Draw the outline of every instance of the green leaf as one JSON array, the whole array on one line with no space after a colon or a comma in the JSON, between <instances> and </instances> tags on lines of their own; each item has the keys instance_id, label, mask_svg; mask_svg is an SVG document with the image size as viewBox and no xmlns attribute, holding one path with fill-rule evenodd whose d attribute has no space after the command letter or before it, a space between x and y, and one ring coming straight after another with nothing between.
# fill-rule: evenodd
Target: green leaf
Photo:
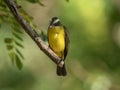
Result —
<instances>
[{"instance_id":1,"label":"green leaf","mask_svg":"<svg viewBox=\"0 0 120 90\"><path fill-rule=\"evenodd\" d=\"M21 41L23 41L22 36L21 38L18 34L14 33L13 34L14 36Z\"/></svg>"},{"instance_id":2,"label":"green leaf","mask_svg":"<svg viewBox=\"0 0 120 90\"><path fill-rule=\"evenodd\" d=\"M29 22L31 22L33 19L33 17L28 15L28 14L24 9L20 9L20 11L24 18Z\"/></svg>"},{"instance_id":3,"label":"green leaf","mask_svg":"<svg viewBox=\"0 0 120 90\"><path fill-rule=\"evenodd\" d=\"M17 54L15 55L16 65L17 66L19 70L21 70L23 66L21 61Z\"/></svg>"},{"instance_id":4,"label":"green leaf","mask_svg":"<svg viewBox=\"0 0 120 90\"><path fill-rule=\"evenodd\" d=\"M38 0L26 0L32 3L38 3L40 1Z\"/></svg>"},{"instance_id":5,"label":"green leaf","mask_svg":"<svg viewBox=\"0 0 120 90\"><path fill-rule=\"evenodd\" d=\"M11 38L5 38L4 41L5 43L9 43L9 44L13 42L13 39Z\"/></svg>"},{"instance_id":6,"label":"green leaf","mask_svg":"<svg viewBox=\"0 0 120 90\"><path fill-rule=\"evenodd\" d=\"M24 58L24 57L20 51L16 48L16 52L20 55L23 60Z\"/></svg>"},{"instance_id":7,"label":"green leaf","mask_svg":"<svg viewBox=\"0 0 120 90\"><path fill-rule=\"evenodd\" d=\"M47 41L47 37L45 33L42 31L40 35L40 37L41 37L43 41Z\"/></svg>"},{"instance_id":8,"label":"green leaf","mask_svg":"<svg viewBox=\"0 0 120 90\"><path fill-rule=\"evenodd\" d=\"M26 0L32 3L39 3L39 5L44 6L45 6L41 1L37 0Z\"/></svg>"},{"instance_id":9,"label":"green leaf","mask_svg":"<svg viewBox=\"0 0 120 90\"><path fill-rule=\"evenodd\" d=\"M13 45L7 45L7 50L12 50L13 49Z\"/></svg>"},{"instance_id":10,"label":"green leaf","mask_svg":"<svg viewBox=\"0 0 120 90\"><path fill-rule=\"evenodd\" d=\"M65 0L68 2L69 2L69 0Z\"/></svg>"},{"instance_id":11,"label":"green leaf","mask_svg":"<svg viewBox=\"0 0 120 90\"><path fill-rule=\"evenodd\" d=\"M14 52L10 52L9 55L10 58L13 64L14 64L15 54Z\"/></svg>"},{"instance_id":12,"label":"green leaf","mask_svg":"<svg viewBox=\"0 0 120 90\"><path fill-rule=\"evenodd\" d=\"M23 34L23 32L19 25L17 23L13 23L15 24L11 27L15 30L14 31L20 34Z\"/></svg>"},{"instance_id":13,"label":"green leaf","mask_svg":"<svg viewBox=\"0 0 120 90\"><path fill-rule=\"evenodd\" d=\"M14 31L18 33L23 34L23 32L19 29L14 29Z\"/></svg>"},{"instance_id":14,"label":"green leaf","mask_svg":"<svg viewBox=\"0 0 120 90\"><path fill-rule=\"evenodd\" d=\"M1 0L0 3L0 7L6 8L7 7L6 4L4 4Z\"/></svg>"},{"instance_id":15,"label":"green leaf","mask_svg":"<svg viewBox=\"0 0 120 90\"><path fill-rule=\"evenodd\" d=\"M20 47L23 48L25 47L20 43L16 41L15 40L15 44Z\"/></svg>"}]
</instances>

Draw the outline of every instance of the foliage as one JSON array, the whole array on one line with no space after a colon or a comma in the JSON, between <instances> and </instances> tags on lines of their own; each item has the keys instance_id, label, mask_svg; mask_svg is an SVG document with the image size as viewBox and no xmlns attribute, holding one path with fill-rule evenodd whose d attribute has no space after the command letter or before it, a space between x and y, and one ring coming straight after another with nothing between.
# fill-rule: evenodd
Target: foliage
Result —
<instances>
[{"instance_id":1,"label":"foliage","mask_svg":"<svg viewBox=\"0 0 120 90\"><path fill-rule=\"evenodd\" d=\"M19 47L22 48L24 48L23 43L22 45L23 40L23 36L22 38L23 33L24 33L22 29L15 19L10 11L7 7L5 3L4 4L4 0L1 0L0 3L0 27L2 23L3 23L7 24L11 26L11 31L12 37L9 37L9 36L4 39L4 41L6 45L6 47L9 52L9 56L11 60L14 64L15 61L18 68L19 69L23 68L22 67L22 63L21 60L25 58L24 57L22 53L19 49ZM32 23L33 18L29 15L24 10L20 5L19 7L19 3L18 0L14 0L18 6L19 9L22 15L28 22L32 28L34 28L37 26ZM25 0L27 1L34 4L37 3L42 6L46 6L39 0ZM44 41L46 41L46 37L43 31L40 36L42 37ZM68 1L70 0L65 0Z\"/></svg>"},{"instance_id":2,"label":"foliage","mask_svg":"<svg viewBox=\"0 0 120 90\"><path fill-rule=\"evenodd\" d=\"M22 37L24 32L23 31L22 29L15 19L10 11L7 7L3 0L1 0L0 3L0 26L2 23L6 24L11 27L10 32L12 35L13 36L7 36L4 40L4 41L6 45L6 47L9 53L9 56L13 64L16 63L16 67L17 65L18 69L21 69L23 65L22 66L22 61L20 61L24 59L24 56L20 50L20 48L24 48L23 43L22 45L23 41L23 37ZM32 27L34 27L36 26L31 23L31 22L33 18L26 13L23 8L19 6L19 2L16 1L18 0L15 0L16 4L21 8L19 8L21 13L23 16L29 23ZM27 0L28 2L33 3L38 3L42 6L44 6L44 4L43 4L38 0Z\"/></svg>"}]
</instances>

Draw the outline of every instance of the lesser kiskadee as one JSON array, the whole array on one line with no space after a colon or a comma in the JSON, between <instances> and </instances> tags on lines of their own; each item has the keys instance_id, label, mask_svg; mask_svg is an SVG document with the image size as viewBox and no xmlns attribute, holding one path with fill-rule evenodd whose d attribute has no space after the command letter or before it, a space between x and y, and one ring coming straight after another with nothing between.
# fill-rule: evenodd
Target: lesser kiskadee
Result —
<instances>
[{"instance_id":1,"label":"lesser kiskadee","mask_svg":"<svg viewBox=\"0 0 120 90\"><path fill-rule=\"evenodd\" d=\"M65 63L65 59L67 55L68 51L68 47L69 41L68 31L66 30L65 26L62 25L60 21L57 17L53 17L50 22L50 24L48 28L48 33L47 34L48 38L48 42L51 49L62 59L62 65L63 63L62 67L59 63L57 66L57 68L56 72L58 76L66 76L67 72L66 73Z\"/></svg>"}]
</instances>

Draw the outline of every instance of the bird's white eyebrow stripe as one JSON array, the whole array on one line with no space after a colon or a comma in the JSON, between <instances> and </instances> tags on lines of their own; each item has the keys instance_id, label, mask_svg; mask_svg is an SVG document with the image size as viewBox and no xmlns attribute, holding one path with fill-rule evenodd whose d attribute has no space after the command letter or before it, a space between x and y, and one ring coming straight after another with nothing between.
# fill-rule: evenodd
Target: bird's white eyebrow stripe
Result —
<instances>
[{"instance_id":1,"label":"bird's white eyebrow stripe","mask_svg":"<svg viewBox=\"0 0 120 90\"><path fill-rule=\"evenodd\" d=\"M56 23L60 21L61 20L57 19L53 22L55 24Z\"/></svg>"}]
</instances>

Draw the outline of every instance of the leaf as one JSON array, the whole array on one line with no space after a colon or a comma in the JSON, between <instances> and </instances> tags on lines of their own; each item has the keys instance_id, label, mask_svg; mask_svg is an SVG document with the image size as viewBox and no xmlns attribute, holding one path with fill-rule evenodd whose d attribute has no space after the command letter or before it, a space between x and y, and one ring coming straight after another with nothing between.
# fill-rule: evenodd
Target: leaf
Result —
<instances>
[{"instance_id":1,"label":"leaf","mask_svg":"<svg viewBox=\"0 0 120 90\"><path fill-rule=\"evenodd\" d=\"M40 35L40 37L41 37L43 41L47 41L47 37L45 33L42 31Z\"/></svg>"},{"instance_id":2,"label":"leaf","mask_svg":"<svg viewBox=\"0 0 120 90\"><path fill-rule=\"evenodd\" d=\"M14 29L14 31L18 33L22 34L24 33L20 30L22 29Z\"/></svg>"},{"instance_id":3,"label":"leaf","mask_svg":"<svg viewBox=\"0 0 120 90\"><path fill-rule=\"evenodd\" d=\"M38 3L40 1L38 0L26 0L32 3Z\"/></svg>"},{"instance_id":4,"label":"leaf","mask_svg":"<svg viewBox=\"0 0 120 90\"><path fill-rule=\"evenodd\" d=\"M69 2L69 0L65 0L68 2Z\"/></svg>"},{"instance_id":5,"label":"leaf","mask_svg":"<svg viewBox=\"0 0 120 90\"><path fill-rule=\"evenodd\" d=\"M24 48L24 46L20 43L16 41L15 40L15 44L22 48Z\"/></svg>"},{"instance_id":6,"label":"leaf","mask_svg":"<svg viewBox=\"0 0 120 90\"><path fill-rule=\"evenodd\" d=\"M39 0L38 4L39 2L39 5L44 6L46 6L41 2Z\"/></svg>"},{"instance_id":7,"label":"leaf","mask_svg":"<svg viewBox=\"0 0 120 90\"><path fill-rule=\"evenodd\" d=\"M13 45L7 45L7 50L9 50L13 49Z\"/></svg>"},{"instance_id":8,"label":"leaf","mask_svg":"<svg viewBox=\"0 0 120 90\"><path fill-rule=\"evenodd\" d=\"M24 58L24 57L20 51L16 48L16 52L20 55L23 60Z\"/></svg>"},{"instance_id":9,"label":"leaf","mask_svg":"<svg viewBox=\"0 0 120 90\"><path fill-rule=\"evenodd\" d=\"M9 55L10 58L13 64L14 64L15 54L14 52L10 52Z\"/></svg>"},{"instance_id":10,"label":"leaf","mask_svg":"<svg viewBox=\"0 0 120 90\"><path fill-rule=\"evenodd\" d=\"M23 65L20 59L17 54L15 55L16 65L20 71L22 69Z\"/></svg>"},{"instance_id":11,"label":"leaf","mask_svg":"<svg viewBox=\"0 0 120 90\"><path fill-rule=\"evenodd\" d=\"M45 6L41 1L37 0L26 0L32 3L39 3L39 5L44 6Z\"/></svg>"},{"instance_id":12,"label":"leaf","mask_svg":"<svg viewBox=\"0 0 120 90\"><path fill-rule=\"evenodd\" d=\"M6 8L7 7L1 0L0 3L0 7Z\"/></svg>"},{"instance_id":13,"label":"leaf","mask_svg":"<svg viewBox=\"0 0 120 90\"><path fill-rule=\"evenodd\" d=\"M21 38L18 34L14 33L13 34L14 36L21 41L23 41L22 36Z\"/></svg>"},{"instance_id":14,"label":"leaf","mask_svg":"<svg viewBox=\"0 0 120 90\"><path fill-rule=\"evenodd\" d=\"M6 43L12 43L13 41L13 39L11 38L5 38L4 41Z\"/></svg>"},{"instance_id":15,"label":"leaf","mask_svg":"<svg viewBox=\"0 0 120 90\"><path fill-rule=\"evenodd\" d=\"M23 32L19 25L16 23L15 22L13 26L12 26L15 32L20 33L18 34L23 34Z\"/></svg>"},{"instance_id":16,"label":"leaf","mask_svg":"<svg viewBox=\"0 0 120 90\"><path fill-rule=\"evenodd\" d=\"M28 15L28 14L24 9L20 9L21 13L25 19L29 22L33 20L33 17Z\"/></svg>"}]
</instances>

